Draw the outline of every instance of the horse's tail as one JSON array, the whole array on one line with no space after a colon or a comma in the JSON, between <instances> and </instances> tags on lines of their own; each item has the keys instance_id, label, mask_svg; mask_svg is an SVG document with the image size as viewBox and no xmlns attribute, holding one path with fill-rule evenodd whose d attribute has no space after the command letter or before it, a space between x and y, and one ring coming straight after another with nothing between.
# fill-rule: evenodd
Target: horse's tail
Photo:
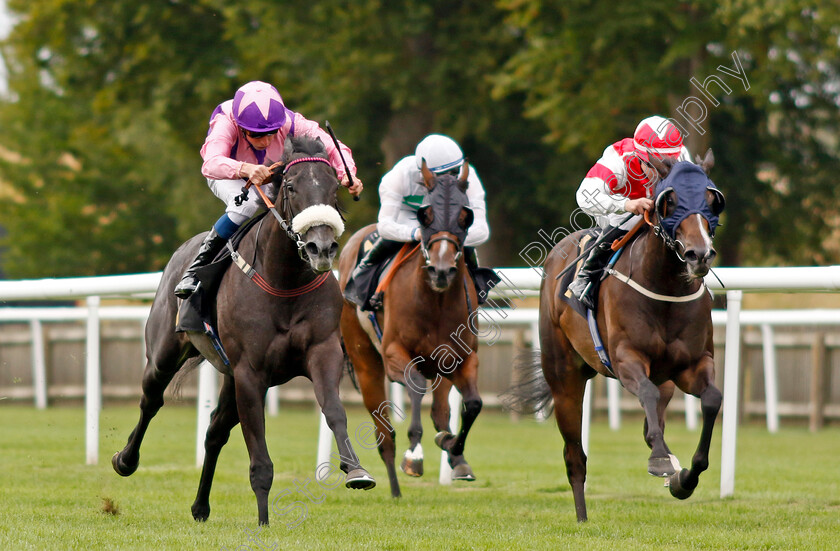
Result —
<instances>
[{"instance_id":1,"label":"horse's tail","mask_svg":"<svg viewBox=\"0 0 840 551\"><path fill-rule=\"evenodd\" d=\"M201 356L194 356L194 357L187 359L179 369L174 378L172 384L172 390L173 396L176 400L180 400L182 396L182 386L186 379L187 376L205 359Z\"/></svg>"},{"instance_id":2,"label":"horse's tail","mask_svg":"<svg viewBox=\"0 0 840 551\"><path fill-rule=\"evenodd\" d=\"M348 375L354 387L357 391L361 392L360 388L357 381L355 374L355 370L351 360L348 355L344 341L342 336L340 340L341 347L344 359L344 370Z\"/></svg>"},{"instance_id":3,"label":"horse's tail","mask_svg":"<svg viewBox=\"0 0 840 551\"><path fill-rule=\"evenodd\" d=\"M551 391L542 371L539 350L525 350L516 355L514 363L513 382L509 388L499 395L501 402L506 409L522 414L530 414L548 410L549 406L553 407L553 399Z\"/></svg>"}]
</instances>

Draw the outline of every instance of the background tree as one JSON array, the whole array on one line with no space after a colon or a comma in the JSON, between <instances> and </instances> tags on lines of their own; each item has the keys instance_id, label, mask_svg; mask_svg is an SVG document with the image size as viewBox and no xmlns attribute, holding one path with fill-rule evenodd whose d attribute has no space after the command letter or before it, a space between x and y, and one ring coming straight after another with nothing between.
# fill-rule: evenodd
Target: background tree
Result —
<instances>
[{"instance_id":1,"label":"background tree","mask_svg":"<svg viewBox=\"0 0 840 551\"><path fill-rule=\"evenodd\" d=\"M376 188L381 175L430 131L446 132L459 141L487 187L493 240L481 249L484 262L497 265L523 264L517 253L543 231L568 225L578 183L606 145L630 134L640 118L655 113L669 114L688 131L688 146L697 154L712 146L718 158L714 178L727 195L728 207L718 244L722 264L838 262L840 252L830 237L840 233L837 192L832 176L837 168L839 7L833 3L743 1L723 3L700 0L671 3L642 0L632 3L527 0L467 1L376 0L300 2L179 0L89 2L81 0L7 0L21 21L1 47L9 70L9 96L0 101L0 222L7 232L1 261L8 277L66 276L160 270L180 241L207 228L221 213L221 203L206 189L198 155L211 110L248 80L259 79L275 83L289 107L321 123L328 118L354 154L367 189L362 201L347 208L350 230L374 221L378 203ZM719 74L731 91L709 86L714 103L690 81ZM719 66L732 67L736 51L750 86L720 72ZM685 120L679 109L698 120L702 133ZM706 109L705 119L699 105L684 102L693 95Z\"/></svg>"}]
</instances>

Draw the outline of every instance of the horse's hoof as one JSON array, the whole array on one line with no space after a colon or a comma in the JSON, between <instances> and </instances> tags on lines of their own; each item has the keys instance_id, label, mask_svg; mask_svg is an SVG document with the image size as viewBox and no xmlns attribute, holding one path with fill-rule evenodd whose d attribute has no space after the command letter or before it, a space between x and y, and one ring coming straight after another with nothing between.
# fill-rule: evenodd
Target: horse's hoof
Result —
<instances>
[{"instance_id":1,"label":"horse's hoof","mask_svg":"<svg viewBox=\"0 0 840 551\"><path fill-rule=\"evenodd\" d=\"M470 466L466 463L461 463L453 468L451 476L452 480L470 481L474 481L476 478Z\"/></svg>"},{"instance_id":2,"label":"horse's hoof","mask_svg":"<svg viewBox=\"0 0 840 551\"><path fill-rule=\"evenodd\" d=\"M445 431L441 431L436 434L434 441L439 448L443 450L448 451L446 447L445 448L445 444L449 439L453 439L456 437L452 433Z\"/></svg>"},{"instance_id":3,"label":"horse's hoof","mask_svg":"<svg viewBox=\"0 0 840 551\"><path fill-rule=\"evenodd\" d=\"M423 459L410 459L405 456L401 463L400 467L403 472L408 475L414 477L422 477L424 473Z\"/></svg>"},{"instance_id":4,"label":"horse's hoof","mask_svg":"<svg viewBox=\"0 0 840 551\"><path fill-rule=\"evenodd\" d=\"M412 451L412 449L406 450L405 454L400 466L401 470L410 476L416 477L420 477L424 474L423 459L423 452L421 444L418 443Z\"/></svg>"},{"instance_id":5,"label":"horse's hoof","mask_svg":"<svg viewBox=\"0 0 840 551\"><path fill-rule=\"evenodd\" d=\"M648 469L649 474L658 477L668 477L674 474L676 470L672 462L671 457L652 458L649 458Z\"/></svg>"},{"instance_id":6,"label":"horse's hoof","mask_svg":"<svg viewBox=\"0 0 840 551\"><path fill-rule=\"evenodd\" d=\"M139 464L139 461L133 465L128 465L123 462L120 458L121 452L117 452L112 456L111 463L116 473L124 477L127 477L134 473L137 469Z\"/></svg>"},{"instance_id":7,"label":"horse's hoof","mask_svg":"<svg viewBox=\"0 0 840 551\"><path fill-rule=\"evenodd\" d=\"M193 505L191 509L192 515L195 521L200 522L205 522L209 519L210 509L209 505Z\"/></svg>"},{"instance_id":8,"label":"horse's hoof","mask_svg":"<svg viewBox=\"0 0 840 551\"><path fill-rule=\"evenodd\" d=\"M693 493L696 486L689 488L689 485L685 483L689 473L689 469L682 469L681 471L670 476L668 479L669 490L672 496L678 499L683 500L689 498Z\"/></svg>"},{"instance_id":9,"label":"horse's hoof","mask_svg":"<svg viewBox=\"0 0 840 551\"><path fill-rule=\"evenodd\" d=\"M347 474L346 478L345 487L352 489L358 489L369 490L375 487L376 485L375 479L364 469L360 467L352 470Z\"/></svg>"}]
</instances>

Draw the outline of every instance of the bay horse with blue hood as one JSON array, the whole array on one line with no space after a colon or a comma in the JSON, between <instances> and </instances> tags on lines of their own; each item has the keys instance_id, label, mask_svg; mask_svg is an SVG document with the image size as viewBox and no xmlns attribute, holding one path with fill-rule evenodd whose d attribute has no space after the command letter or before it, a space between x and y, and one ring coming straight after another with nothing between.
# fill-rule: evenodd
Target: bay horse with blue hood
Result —
<instances>
[{"instance_id":1,"label":"bay horse with blue hood","mask_svg":"<svg viewBox=\"0 0 840 551\"><path fill-rule=\"evenodd\" d=\"M710 150L699 164L651 160L661 179L656 187L653 219L636 234L600 285L595 318L608 358L604 362L596 350L588 322L560 296L567 291L556 277L576 258L581 231L559 242L547 257L540 297L540 358L516 363L520 382L507 391L502 399L512 408L523 412L540 410L553 400L558 427L564 439L564 459L579 522L587 520L584 490L586 459L581 440L582 406L586 381L599 373L618 379L625 388L638 397L645 414L644 438L651 451L647 469L653 476L666 477L672 496L686 500L697 486L700 474L707 469L710 444L715 420L721 406L722 394L714 384L715 370L711 314L712 300L703 282L715 256L713 239L719 216L724 207L724 196L707 176L715 161ZM689 468L680 470L664 439L664 411L674 391L674 385L684 392L700 398L703 422L699 443Z\"/></svg>"}]
</instances>

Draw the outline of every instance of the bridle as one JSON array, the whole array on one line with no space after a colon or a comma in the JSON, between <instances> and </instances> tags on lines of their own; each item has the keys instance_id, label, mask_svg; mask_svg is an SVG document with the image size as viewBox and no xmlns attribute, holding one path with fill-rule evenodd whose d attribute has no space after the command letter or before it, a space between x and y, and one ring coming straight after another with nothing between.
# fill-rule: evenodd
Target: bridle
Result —
<instances>
[{"instance_id":1,"label":"bridle","mask_svg":"<svg viewBox=\"0 0 840 551\"><path fill-rule=\"evenodd\" d=\"M326 159L321 157L302 157L292 160L284 165L277 165L271 170L272 174L276 174L278 170L282 169L279 187L281 193L284 213L289 220L293 220L294 216L288 194L288 189L286 185L286 176L290 168L297 164L308 162L321 162L331 166L330 162ZM292 227L276 208L274 203L268 198L259 185L256 185L255 188L269 210L278 222L281 228L292 241L296 244L298 255L302 260L306 260L304 248L305 244L300 233L294 231ZM242 193L234 199L237 206L241 205L244 200L247 200L248 192L248 188L253 184L249 179L242 189Z\"/></svg>"},{"instance_id":2,"label":"bridle","mask_svg":"<svg viewBox=\"0 0 840 551\"><path fill-rule=\"evenodd\" d=\"M440 235L436 237L430 238L427 243L425 239L421 239L420 243L422 252L425 260L425 266L427 267L431 266L431 260L429 250L433 244L441 241L445 241L453 244L457 251L454 260L456 265L463 253L463 245L460 240L444 235Z\"/></svg>"},{"instance_id":3,"label":"bridle","mask_svg":"<svg viewBox=\"0 0 840 551\"><path fill-rule=\"evenodd\" d=\"M682 251L685 251L685 245L679 240L669 235L662 223L662 219L657 212L656 219L656 224L652 223L649 218L649 211L645 211L644 217L646 222L652 227L653 234L662 239L667 248L668 248L674 252L682 263L687 263Z\"/></svg>"}]
</instances>

